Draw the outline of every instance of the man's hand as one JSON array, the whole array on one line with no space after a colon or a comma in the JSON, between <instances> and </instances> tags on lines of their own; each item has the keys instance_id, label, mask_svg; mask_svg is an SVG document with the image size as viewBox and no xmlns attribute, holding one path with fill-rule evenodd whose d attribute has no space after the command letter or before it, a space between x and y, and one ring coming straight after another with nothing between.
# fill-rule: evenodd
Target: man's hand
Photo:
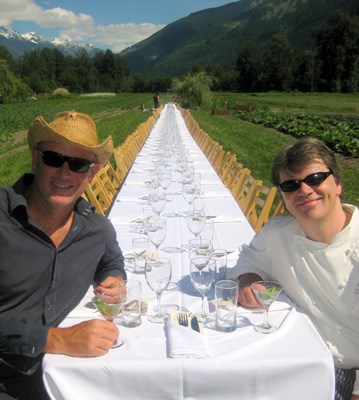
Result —
<instances>
[{"instance_id":1,"label":"man's hand","mask_svg":"<svg viewBox=\"0 0 359 400\"><path fill-rule=\"evenodd\" d=\"M105 296L107 298L106 302L111 303L115 303L119 301L125 297L126 293L126 286L125 282L121 276L109 276L102 281L94 290L95 295Z\"/></svg>"},{"instance_id":2,"label":"man's hand","mask_svg":"<svg viewBox=\"0 0 359 400\"><path fill-rule=\"evenodd\" d=\"M240 276L239 279L240 284L239 286L238 301L241 306L251 308L263 308L263 306L257 299L251 288L251 284L262 279L259 275L251 273L247 273Z\"/></svg>"},{"instance_id":3,"label":"man's hand","mask_svg":"<svg viewBox=\"0 0 359 400\"><path fill-rule=\"evenodd\" d=\"M111 347L118 336L118 330L115 324L108 321L94 319L92 320L86 321L70 327L64 328L50 328L48 332L47 343L45 349L45 353L59 354L63 354L71 356L88 357L100 356L106 354Z\"/></svg>"}]
</instances>

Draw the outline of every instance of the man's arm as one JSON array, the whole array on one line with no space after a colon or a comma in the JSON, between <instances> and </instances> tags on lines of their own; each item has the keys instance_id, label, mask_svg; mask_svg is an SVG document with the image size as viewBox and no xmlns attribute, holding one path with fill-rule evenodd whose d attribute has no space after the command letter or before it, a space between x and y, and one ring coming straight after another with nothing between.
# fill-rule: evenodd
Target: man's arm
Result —
<instances>
[{"instance_id":1,"label":"man's arm","mask_svg":"<svg viewBox=\"0 0 359 400\"><path fill-rule=\"evenodd\" d=\"M88 357L100 356L106 354L111 347L118 336L118 329L114 323L107 321L94 319L94 320L85 321L79 324L65 328L50 328L48 332L47 341L44 353L63 354L71 356Z\"/></svg>"}]
</instances>

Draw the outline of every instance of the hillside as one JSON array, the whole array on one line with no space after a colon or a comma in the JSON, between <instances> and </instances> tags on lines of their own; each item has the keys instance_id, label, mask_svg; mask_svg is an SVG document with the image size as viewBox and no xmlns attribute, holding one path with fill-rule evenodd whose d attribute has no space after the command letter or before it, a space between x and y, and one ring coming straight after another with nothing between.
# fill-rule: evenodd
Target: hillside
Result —
<instances>
[{"instance_id":1,"label":"hillside","mask_svg":"<svg viewBox=\"0 0 359 400\"><path fill-rule=\"evenodd\" d=\"M130 66L132 74L141 73L149 74L154 76L179 75L190 72L194 64L204 67L211 65L220 65L225 71L234 69L238 51L243 44L249 41L254 41L261 50L265 49L272 36L279 33L286 35L293 46L303 49L310 48L313 42L312 33L315 28L321 25L325 25L331 12L338 9L351 13L359 13L359 8L357 0L242 0L230 4L197 12L170 24L149 38L125 50L121 53L127 60Z\"/></svg>"}]
</instances>

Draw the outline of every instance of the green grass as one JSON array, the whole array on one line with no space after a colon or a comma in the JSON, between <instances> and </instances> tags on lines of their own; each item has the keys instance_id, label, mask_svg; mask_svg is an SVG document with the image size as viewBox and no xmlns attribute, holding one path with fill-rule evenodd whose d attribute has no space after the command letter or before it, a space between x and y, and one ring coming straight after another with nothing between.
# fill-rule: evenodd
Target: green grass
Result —
<instances>
[{"instance_id":1,"label":"green grass","mask_svg":"<svg viewBox=\"0 0 359 400\"><path fill-rule=\"evenodd\" d=\"M141 123L146 121L151 116L151 112L142 112L140 109L136 108L127 110L117 109L117 112L113 113L105 112L99 112L92 116L96 122L99 140L101 143L108 135L112 135L113 140L115 148L122 143L128 135L135 131L135 130ZM1 187L13 184L22 174L31 170L31 157L27 146L22 146L18 151L0 158L0 187ZM23 140L19 143L23 145L27 143ZM112 157L112 162L115 162Z\"/></svg>"},{"instance_id":2,"label":"green grass","mask_svg":"<svg viewBox=\"0 0 359 400\"><path fill-rule=\"evenodd\" d=\"M10 131L12 137L16 131L27 129L34 116L44 115L47 120L51 119L57 112L69 109L89 113L96 121L100 141L104 140L108 135L112 135L115 147L122 143L127 136L133 132L140 123L145 121L150 117L150 112L143 112L137 107L142 103L148 108L152 107L152 96L148 94L122 94L117 96L105 97L79 97L74 99L46 100L41 100L28 107L28 103L11 105L11 109L0 107L0 117L7 114L9 120L18 124L16 130ZM226 150L230 150L237 155L237 159L250 169L254 177L262 180L265 184L270 185L270 173L272 161L281 147L295 139L272 129L242 121L233 116L212 116L209 110L190 111L203 130L223 145ZM302 94L274 93L252 94L223 93L214 95L218 102L218 98L226 106L238 104L250 104L284 111L305 110L309 103L312 112L318 112L322 111L334 113L359 115L359 110L355 107L359 103L358 95L326 94ZM16 145L9 139L2 148L4 153L21 145L21 151L0 158L0 187L11 184L17 180L19 176L30 169L30 155L23 137ZM359 160L338 156L338 162L341 167L346 201L358 205L359 201ZM0 133L4 129L0 118ZM161 96L163 103L166 96Z\"/></svg>"},{"instance_id":3,"label":"green grass","mask_svg":"<svg viewBox=\"0 0 359 400\"><path fill-rule=\"evenodd\" d=\"M214 95L214 102L218 108L226 107L231 108L238 104L248 104L257 109L263 108L263 109L283 112L298 111L313 113L336 114L347 114L359 116L359 94L349 93L351 94L335 93L307 93L291 92L287 93L271 92L265 93L219 93Z\"/></svg>"},{"instance_id":4,"label":"green grass","mask_svg":"<svg viewBox=\"0 0 359 400\"><path fill-rule=\"evenodd\" d=\"M235 117L228 115L222 116L210 114L209 110L202 110L200 111L191 111L192 115L204 131L208 133L212 138L221 143L225 150L232 152L237 155L237 160L251 170L252 176L263 181L267 185L271 185L270 179L272 162L280 149L286 144L293 142L295 139L288 135L282 134L275 130L266 128L262 126L242 121ZM342 172L344 191L344 200L352 204L359 205L359 160L355 159L348 159L338 155L338 162Z\"/></svg>"}]
</instances>

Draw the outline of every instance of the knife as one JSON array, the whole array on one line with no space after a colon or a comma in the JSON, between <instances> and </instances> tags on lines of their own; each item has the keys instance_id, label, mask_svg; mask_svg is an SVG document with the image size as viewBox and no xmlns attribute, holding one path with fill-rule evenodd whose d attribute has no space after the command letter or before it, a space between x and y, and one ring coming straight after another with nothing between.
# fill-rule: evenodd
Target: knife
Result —
<instances>
[{"instance_id":1,"label":"knife","mask_svg":"<svg viewBox=\"0 0 359 400\"><path fill-rule=\"evenodd\" d=\"M196 316L193 316L191 319L191 324L190 322L192 330L197 331L195 332L200 332L200 330L198 320Z\"/></svg>"}]
</instances>

